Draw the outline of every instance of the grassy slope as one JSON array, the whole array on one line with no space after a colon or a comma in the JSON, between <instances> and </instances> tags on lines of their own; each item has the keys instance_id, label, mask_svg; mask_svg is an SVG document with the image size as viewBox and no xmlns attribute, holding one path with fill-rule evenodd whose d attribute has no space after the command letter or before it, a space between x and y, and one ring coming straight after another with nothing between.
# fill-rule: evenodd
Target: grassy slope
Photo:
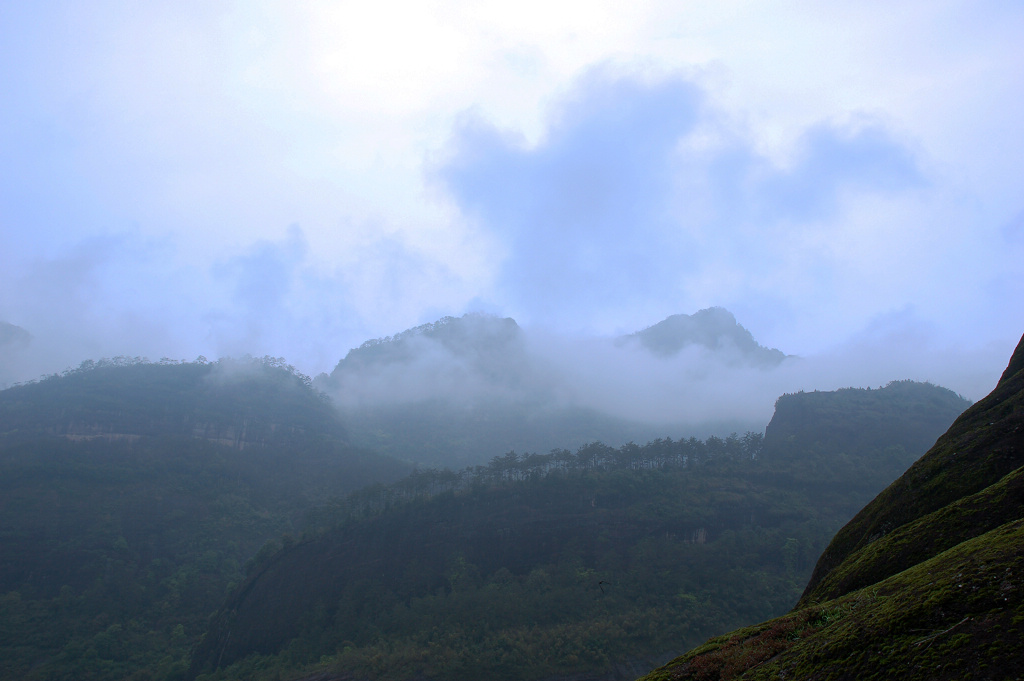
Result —
<instances>
[{"instance_id":1,"label":"grassy slope","mask_svg":"<svg viewBox=\"0 0 1024 681\"><path fill-rule=\"evenodd\" d=\"M669 679L764 679L773 678L852 679L891 678L895 672L908 679L1015 678L1019 673L1024 626L1021 577L1024 573L1024 531L1022 493L1024 439L1024 337L994 393L964 413L925 456L857 515L835 538L821 558L798 608L785 616L717 638L643 677L651 681Z\"/></svg>"},{"instance_id":2,"label":"grassy slope","mask_svg":"<svg viewBox=\"0 0 1024 681\"><path fill-rule=\"evenodd\" d=\"M1018 519L958 545L930 559L878 583L826 603L799 609L782 617L714 639L643 678L647 681L733 679L892 679L1011 679L1020 674L1021 642L1024 638L1024 601L1021 581L1024 574L1024 521Z\"/></svg>"},{"instance_id":3,"label":"grassy slope","mask_svg":"<svg viewBox=\"0 0 1024 681\"><path fill-rule=\"evenodd\" d=\"M839 594L817 588L820 581L857 550L905 525L964 497L980 492L1024 464L1024 373L1018 372L1015 376L1004 378L992 393L959 417L932 449L866 507L838 534L820 559L801 604L829 598ZM911 565L893 566L900 569Z\"/></svg>"}]
</instances>

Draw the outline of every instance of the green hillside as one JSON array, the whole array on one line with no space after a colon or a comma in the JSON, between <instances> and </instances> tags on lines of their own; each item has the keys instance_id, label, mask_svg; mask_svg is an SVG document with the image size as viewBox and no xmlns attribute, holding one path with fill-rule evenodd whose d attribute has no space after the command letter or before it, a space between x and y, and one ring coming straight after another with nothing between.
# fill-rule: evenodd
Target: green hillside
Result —
<instances>
[{"instance_id":1,"label":"green hillside","mask_svg":"<svg viewBox=\"0 0 1024 681\"><path fill-rule=\"evenodd\" d=\"M52 435L80 439L176 435L217 441L240 449L248 445L279 444L322 438L345 440L344 432L330 403L308 387L309 380L285 365L283 360L268 357L260 360L235 360L151 363L135 357L85 362L78 368L42 380L0 391L0 433L6 440Z\"/></svg>"},{"instance_id":2,"label":"green hillside","mask_svg":"<svg viewBox=\"0 0 1024 681\"><path fill-rule=\"evenodd\" d=\"M642 673L643 666L721 630L781 614L797 599L815 558L840 526L925 450L905 440L910 449L868 437L822 445L813 434L862 422L881 406L908 414L906 426L914 432L932 430L931 442L969 404L946 389L897 382L844 411L827 408L836 399L848 400L853 393L804 393L787 399L818 415L801 426L778 414L769 432L790 433L789 452L768 436L670 440L613 448L598 444L543 454L496 456L490 464L458 472L422 471L392 486L366 489L322 511L326 530L268 556L230 597L194 654L192 671L202 679L285 678L318 673L366 679L479 679L614 678Z\"/></svg>"},{"instance_id":3,"label":"green hillside","mask_svg":"<svg viewBox=\"0 0 1024 681\"><path fill-rule=\"evenodd\" d=\"M396 479L409 470L404 464L350 448L332 407L281 361L269 360L153 364L132 360L103 361L34 383L0 391L0 656L4 679L64 679L181 678L187 668L190 650L230 588L245 577L245 565L266 541L302 527L307 510L330 496L374 482Z\"/></svg>"},{"instance_id":4,"label":"green hillside","mask_svg":"<svg viewBox=\"0 0 1024 681\"><path fill-rule=\"evenodd\" d=\"M668 679L1002 679L1019 678L1024 657L1024 591L1021 587L1024 557L1024 337L994 391L963 414L922 458L870 503L839 532L822 555L796 608L785 616L714 639L643 678L653 681Z\"/></svg>"}]
</instances>

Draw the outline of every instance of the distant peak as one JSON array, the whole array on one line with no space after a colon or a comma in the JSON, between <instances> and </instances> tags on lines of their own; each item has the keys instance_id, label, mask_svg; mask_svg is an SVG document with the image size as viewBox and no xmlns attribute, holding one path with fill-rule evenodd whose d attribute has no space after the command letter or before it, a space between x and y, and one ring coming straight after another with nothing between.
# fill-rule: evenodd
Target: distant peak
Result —
<instances>
[{"instance_id":1,"label":"distant peak","mask_svg":"<svg viewBox=\"0 0 1024 681\"><path fill-rule=\"evenodd\" d=\"M0 321L0 346L10 345L13 346L26 346L32 341L32 335L27 331L21 327L4 321Z\"/></svg>"},{"instance_id":2,"label":"distant peak","mask_svg":"<svg viewBox=\"0 0 1024 681\"><path fill-rule=\"evenodd\" d=\"M513 318L504 318L485 313L468 313L460 317L446 316L434 322L423 324L403 331L391 336L368 340L361 344L359 349L370 348L380 345L402 342L418 336L443 339L454 335L485 335L518 333L519 327Z\"/></svg>"},{"instance_id":3,"label":"distant peak","mask_svg":"<svg viewBox=\"0 0 1024 681\"><path fill-rule=\"evenodd\" d=\"M688 346L697 345L712 351L727 351L733 347L744 360L759 366L776 366L786 358L784 352L759 345L748 330L739 323L731 312L721 307L711 307L697 311L693 315L681 314L672 315L658 323L625 337L637 339L641 345L653 354L664 357L673 356Z\"/></svg>"},{"instance_id":4,"label":"distant peak","mask_svg":"<svg viewBox=\"0 0 1024 681\"><path fill-rule=\"evenodd\" d=\"M411 328L393 335L366 341L357 348L351 350L337 366L335 371L344 366L379 364L410 361L419 355L417 342L423 339L439 344L456 357L476 357L493 355L507 350L521 340L521 330L514 319L483 313L469 313L459 317L446 316L436 321Z\"/></svg>"}]
</instances>

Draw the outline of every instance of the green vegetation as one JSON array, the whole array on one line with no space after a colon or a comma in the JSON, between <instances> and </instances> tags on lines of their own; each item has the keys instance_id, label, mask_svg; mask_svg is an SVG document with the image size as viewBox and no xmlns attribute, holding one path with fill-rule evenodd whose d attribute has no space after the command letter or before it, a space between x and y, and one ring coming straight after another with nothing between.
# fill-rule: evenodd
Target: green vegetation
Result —
<instances>
[{"instance_id":1,"label":"green vegetation","mask_svg":"<svg viewBox=\"0 0 1024 681\"><path fill-rule=\"evenodd\" d=\"M226 593L245 578L246 564L266 542L303 526L305 513L329 495L400 476L409 469L400 463L350 449L331 407L280 361L269 360L150 364L132 359L90 363L62 375L0 392L0 650L4 679L59 679L184 678L191 650Z\"/></svg>"},{"instance_id":2,"label":"green vegetation","mask_svg":"<svg viewBox=\"0 0 1024 681\"><path fill-rule=\"evenodd\" d=\"M1015 679L1020 673L1020 648L1024 635L1024 605L1020 577L1024 572L1024 520L1016 520L965 542L903 572L829 602L801 608L779 618L714 639L645 677L643 681L664 681L680 679L767 679L848 678L883 681L894 677L913 680L952 679Z\"/></svg>"},{"instance_id":3,"label":"green vegetation","mask_svg":"<svg viewBox=\"0 0 1024 681\"><path fill-rule=\"evenodd\" d=\"M215 440L240 449L248 445L285 444L318 438L342 441L346 436L328 400L308 387L311 380L284 363L283 359L266 357L259 359L181 362L166 359L154 364L138 357L84 362L78 368L0 392L0 433L7 441L53 434L74 439L177 435Z\"/></svg>"},{"instance_id":4,"label":"green vegetation","mask_svg":"<svg viewBox=\"0 0 1024 681\"><path fill-rule=\"evenodd\" d=\"M993 393L964 413L919 461L871 502L839 532L819 560L811 580L796 609L782 617L715 638L646 676L645 680L700 679L854 678L859 679L1018 679L1024 638L1024 553L1024 337Z\"/></svg>"},{"instance_id":5,"label":"green vegetation","mask_svg":"<svg viewBox=\"0 0 1024 681\"><path fill-rule=\"evenodd\" d=\"M614 448L593 444L571 451L496 457L487 465L461 471L421 471L393 485L368 488L322 509L318 522L329 529L265 558L217 616L193 658L193 671L203 680L270 678L329 672L359 678L414 679L533 679L583 673L601 675L625 663L651 661L721 630L781 613L795 601L815 559L837 528L920 454L861 437L853 449L830 450L777 415L775 431L797 433L786 456L766 456L780 449L766 436L657 441ZM901 384L875 391L866 403L911 413L909 428L930 424L937 436L967 404L941 387ZM845 426L872 414L825 409L834 393L808 393L789 398Z\"/></svg>"}]
</instances>

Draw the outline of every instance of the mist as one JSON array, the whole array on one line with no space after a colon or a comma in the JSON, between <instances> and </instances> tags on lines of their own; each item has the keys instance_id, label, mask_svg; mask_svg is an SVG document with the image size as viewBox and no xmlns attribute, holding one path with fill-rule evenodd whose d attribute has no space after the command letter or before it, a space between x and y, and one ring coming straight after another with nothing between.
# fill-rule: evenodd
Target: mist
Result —
<instances>
[{"instance_id":1,"label":"mist","mask_svg":"<svg viewBox=\"0 0 1024 681\"><path fill-rule=\"evenodd\" d=\"M316 3L283 12L186 8L127 13L103 1L88 11L45 1L10 12L0 31L0 80L6 98L0 120L0 321L25 332L0 337L0 386L32 379L102 357L281 356L308 375L330 372L352 347L445 317L481 312L514 318L525 332L519 365L500 381L424 347L409 376L383 373L354 392L370 402L452 396L582 405L636 419L700 419L720 409L761 424L781 392L881 384L903 378L932 381L977 400L991 388L1022 329L1024 210L1018 188L1024 145L1018 9L1004 4L926 9L880 21L874 8L811 7L689 12L666 5L594 13L590 7L555 15L534 7L509 17L498 8L464 15L450 26L428 11L414 33L390 31L390 10L375 8L357 16ZM753 370L697 348L659 359L615 341L670 316L714 306L729 309L762 345L796 356L771 371Z\"/></svg>"},{"instance_id":2,"label":"mist","mask_svg":"<svg viewBox=\"0 0 1024 681\"><path fill-rule=\"evenodd\" d=\"M875 388L906 379L937 384L974 399L992 389L999 374L984 375L978 368L1005 355L1004 347L968 355L957 349L936 347L905 315L892 319L831 352L808 356L787 355L767 364L757 348L742 347L729 336L746 331L728 312L719 308L696 313L689 318L695 328L673 353L655 352L635 334L620 336L589 336L555 333L542 327L520 327L512 320L478 313L449 319L369 342L350 352L329 375L320 375L313 384L329 393L343 412L382 408L415 408L423 404L446 405L457 413L475 408L523 410L539 415L568 410L592 410L613 420L644 425L646 432L669 436L718 435L736 430L761 431L771 418L776 398L786 393L854 387Z\"/></svg>"}]
</instances>

